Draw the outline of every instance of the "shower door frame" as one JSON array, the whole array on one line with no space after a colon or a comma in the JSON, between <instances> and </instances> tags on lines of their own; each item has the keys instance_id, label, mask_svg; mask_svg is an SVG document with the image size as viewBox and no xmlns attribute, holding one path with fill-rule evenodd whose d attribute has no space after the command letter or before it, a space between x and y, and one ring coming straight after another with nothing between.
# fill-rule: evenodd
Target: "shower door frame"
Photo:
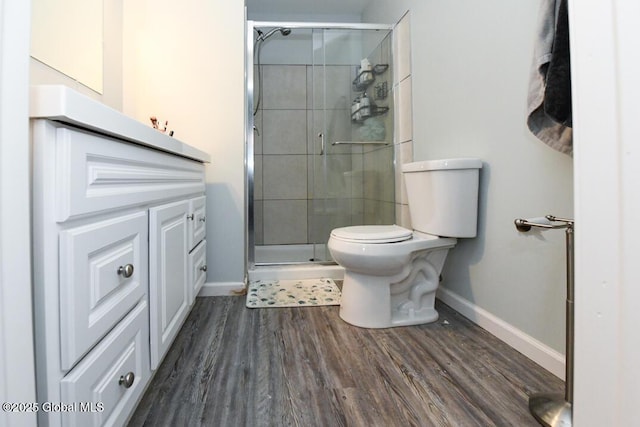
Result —
<instances>
[{"instance_id":1,"label":"shower door frame","mask_svg":"<svg viewBox=\"0 0 640 427\"><path fill-rule=\"evenodd\" d=\"M245 263L250 271L255 267L255 251L254 194L254 123L255 125L253 112L254 106L254 50L255 46L254 29L266 27L270 28L283 27L293 29L328 30L332 29L353 30L386 30L393 34L394 25L388 24L350 23L310 22L272 21L262 21L246 20L245 40L246 44L245 67L245 237ZM275 263L281 265L300 264L292 262ZM317 265L316 261L301 264Z\"/></svg>"}]
</instances>

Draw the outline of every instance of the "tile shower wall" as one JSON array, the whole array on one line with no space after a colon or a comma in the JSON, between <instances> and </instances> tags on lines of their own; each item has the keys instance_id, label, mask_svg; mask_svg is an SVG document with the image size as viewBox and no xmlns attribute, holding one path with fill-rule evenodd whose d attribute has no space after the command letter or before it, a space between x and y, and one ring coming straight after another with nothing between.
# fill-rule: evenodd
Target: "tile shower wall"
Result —
<instances>
[{"instance_id":1,"label":"tile shower wall","mask_svg":"<svg viewBox=\"0 0 640 427\"><path fill-rule=\"evenodd\" d=\"M395 224L395 199L396 195L394 169L395 158L394 133L394 103L392 87L394 74L390 40L385 40L368 57L370 64L385 64L390 66L383 73L375 75L375 81L366 90L367 95L371 102L379 107L388 107L389 111L366 120L360 125L352 126L352 140L363 141L378 140L377 132L373 132L367 128L381 126L386 131L383 140L389 145L362 145L362 163L361 168L363 172L362 205L362 224ZM386 82L387 92L383 92L381 85Z\"/></svg>"},{"instance_id":2,"label":"tile shower wall","mask_svg":"<svg viewBox=\"0 0 640 427\"><path fill-rule=\"evenodd\" d=\"M325 69L334 89L327 92L328 115L334 118L331 125L336 135L350 133L349 113L346 94L351 82L351 66L328 66L323 70L318 70L306 65L262 65L263 97L255 122L261 135L256 135L255 148L254 197L255 244L275 245L290 244L300 244L326 241L330 227L317 227L316 223L334 224L331 215L340 204L339 199L345 196L325 189L327 185L332 188L340 187L334 177L343 175L335 170L335 165L349 163L348 154L330 153L331 160L323 162L320 153L320 140L317 135L322 131L322 98L312 96L321 90L319 79L324 78ZM328 173L327 179L313 179L326 169ZM313 198L323 198L317 202ZM351 169L350 164L344 168Z\"/></svg>"},{"instance_id":3,"label":"tile shower wall","mask_svg":"<svg viewBox=\"0 0 640 427\"><path fill-rule=\"evenodd\" d=\"M307 67L303 65L262 65L263 90L260 108L255 118L255 123L259 133L255 138L254 207L255 236L257 244L294 244L307 242L308 157L307 148Z\"/></svg>"},{"instance_id":4,"label":"tile shower wall","mask_svg":"<svg viewBox=\"0 0 640 427\"><path fill-rule=\"evenodd\" d=\"M328 65L324 67L308 67L308 78L310 82L309 111L310 130L309 137L309 185L310 198L308 206L309 243L326 243L332 228L354 224L352 201L351 177L349 172L354 169L350 147L331 145L336 141L351 141L350 101L350 87L353 76L353 67L346 65ZM320 133L324 134L326 155L321 155L321 142ZM322 129L325 121L327 126Z\"/></svg>"},{"instance_id":5,"label":"tile shower wall","mask_svg":"<svg viewBox=\"0 0 640 427\"><path fill-rule=\"evenodd\" d=\"M394 32L395 71L394 76L394 96L396 109L395 124L396 137L394 146L396 163L395 176L395 213L396 223L406 228L412 229L405 185L401 170L401 164L413 162L413 120L411 62L410 37L410 16L408 12L396 25Z\"/></svg>"},{"instance_id":6,"label":"tile shower wall","mask_svg":"<svg viewBox=\"0 0 640 427\"><path fill-rule=\"evenodd\" d=\"M383 146L331 145L336 141L360 141L366 138L362 133L362 125L351 122L351 102L359 93L353 92L352 83L355 76L355 67L348 65L328 65L324 67L314 67L307 65L262 65L263 95L255 121L259 134L255 134L254 193L254 221L256 245L325 243L333 228L348 225L394 223L396 211L394 165L393 105L394 97L390 90L386 99L374 100L380 105L391 106L390 111L377 117L386 130L385 140L390 144ZM368 57L373 64L390 63L390 48L377 50ZM379 82L387 81L391 90L393 70L389 68L386 72L376 77ZM318 136L322 131L325 135L325 155L321 155L321 140ZM373 85L368 90L368 95L374 98ZM326 92L322 85L327 82Z\"/></svg>"}]
</instances>

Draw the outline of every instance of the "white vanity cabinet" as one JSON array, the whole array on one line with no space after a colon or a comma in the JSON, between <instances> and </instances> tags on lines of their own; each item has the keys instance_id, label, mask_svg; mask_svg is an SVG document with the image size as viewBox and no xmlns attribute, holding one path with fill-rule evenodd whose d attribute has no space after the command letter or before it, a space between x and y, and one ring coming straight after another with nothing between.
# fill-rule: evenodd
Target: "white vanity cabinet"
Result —
<instances>
[{"instance_id":1,"label":"white vanity cabinet","mask_svg":"<svg viewBox=\"0 0 640 427\"><path fill-rule=\"evenodd\" d=\"M31 137L33 157L33 261L37 396L41 409L38 413L39 426L123 426L135 408L150 379L189 313L197 289L206 279L206 235L204 163L209 161L209 156L62 86L33 87L31 97Z\"/></svg>"}]
</instances>

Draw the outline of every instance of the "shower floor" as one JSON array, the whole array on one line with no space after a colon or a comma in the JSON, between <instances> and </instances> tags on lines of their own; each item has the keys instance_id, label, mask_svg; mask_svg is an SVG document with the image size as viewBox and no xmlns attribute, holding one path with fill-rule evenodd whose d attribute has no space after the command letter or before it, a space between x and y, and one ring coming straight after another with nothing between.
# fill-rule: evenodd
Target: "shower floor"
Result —
<instances>
[{"instance_id":1,"label":"shower floor","mask_svg":"<svg viewBox=\"0 0 640 427\"><path fill-rule=\"evenodd\" d=\"M309 244L298 244L296 245L263 245L255 247L255 260L256 264L292 263L298 263L314 261L332 261L324 258L327 253L325 244L319 244L315 245ZM314 255L314 245L317 250Z\"/></svg>"}]
</instances>

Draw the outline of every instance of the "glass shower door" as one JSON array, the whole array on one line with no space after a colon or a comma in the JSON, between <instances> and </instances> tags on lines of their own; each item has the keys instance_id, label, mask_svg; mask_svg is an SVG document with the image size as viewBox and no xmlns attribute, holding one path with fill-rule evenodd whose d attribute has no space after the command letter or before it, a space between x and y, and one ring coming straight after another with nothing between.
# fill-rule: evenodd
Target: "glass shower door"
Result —
<instances>
[{"instance_id":1,"label":"glass shower door","mask_svg":"<svg viewBox=\"0 0 640 427\"><path fill-rule=\"evenodd\" d=\"M309 240L314 246L314 262L332 261L327 246L331 230L338 227L367 224L393 224L395 219L395 200L392 98L390 91L392 80L391 32L387 30L337 29L314 29L312 35L313 54L310 75L311 92L308 117L311 131L309 138L309 198L308 207Z\"/></svg>"}]
</instances>

